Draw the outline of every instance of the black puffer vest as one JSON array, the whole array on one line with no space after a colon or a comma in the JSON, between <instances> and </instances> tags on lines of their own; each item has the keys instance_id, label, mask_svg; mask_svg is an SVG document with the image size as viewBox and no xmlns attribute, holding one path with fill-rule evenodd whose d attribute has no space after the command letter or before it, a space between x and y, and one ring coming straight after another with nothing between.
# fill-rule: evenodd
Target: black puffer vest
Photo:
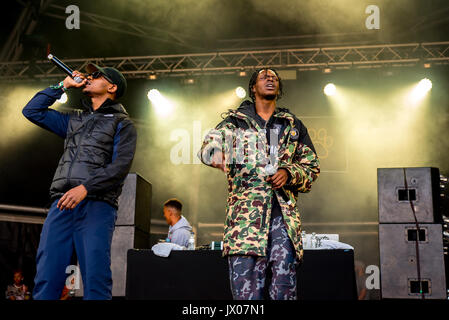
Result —
<instances>
[{"instance_id":1,"label":"black puffer vest","mask_svg":"<svg viewBox=\"0 0 449 320\"><path fill-rule=\"evenodd\" d=\"M108 99L98 110L92 111L91 107L84 100L83 103L90 111L85 111L77 110L71 114L66 137L64 144L64 152L57 167L50 190L50 195L53 200L59 197L72 188L81 184L92 176L92 171L99 167L103 167L112 161L114 142L114 138L118 124L125 119L129 119L126 111L122 105ZM88 194L87 198L105 201L117 208L118 196L120 195L123 183L111 189Z\"/></svg>"}]
</instances>

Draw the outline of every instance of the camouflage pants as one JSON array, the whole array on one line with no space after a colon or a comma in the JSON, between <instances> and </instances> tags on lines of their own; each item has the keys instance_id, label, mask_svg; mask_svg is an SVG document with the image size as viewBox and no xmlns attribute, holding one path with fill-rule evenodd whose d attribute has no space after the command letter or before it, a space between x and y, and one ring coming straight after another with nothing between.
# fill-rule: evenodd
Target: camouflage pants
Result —
<instances>
[{"instance_id":1,"label":"camouflage pants","mask_svg":"<svg viewBox=\"0 0 449 320\"><path fill-rule=\"evenodd\" d=\"M296 270L298 263L293 245L287 233L282 216L272 219L270 226L267 251L267 256L262 257L238 255L232 255L228 257L229 272L232 295L235 300L263 300L268 289L269 298L273 300L297 300L296 287Z\"/></svg>"}]
</instances>

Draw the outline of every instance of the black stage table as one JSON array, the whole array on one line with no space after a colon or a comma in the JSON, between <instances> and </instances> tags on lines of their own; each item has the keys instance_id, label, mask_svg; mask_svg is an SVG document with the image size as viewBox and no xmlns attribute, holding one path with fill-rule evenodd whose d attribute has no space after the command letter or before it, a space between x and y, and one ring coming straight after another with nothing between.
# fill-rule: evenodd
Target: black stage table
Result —
<instances>
[{"instance_id":1,"label":"black stage table","mask_svg":"<svg viewBox=\"0 0 449 320\"><path fill-rule=\"evenodd\" d=\"M157 256L149 249L144 250L130 249L128 253L127 267L126 298L136 300L144 299L157 300L169 300L173 299L180 300L232 300L230 289L227 259L222 257L222 252L209 250L181 251L172 251L169 257L165 258ZM350 300L357 299L357 294L354 264L354 250L305 250L303 262L298 270L298 300Z\"/></svg>"}]
</instances>

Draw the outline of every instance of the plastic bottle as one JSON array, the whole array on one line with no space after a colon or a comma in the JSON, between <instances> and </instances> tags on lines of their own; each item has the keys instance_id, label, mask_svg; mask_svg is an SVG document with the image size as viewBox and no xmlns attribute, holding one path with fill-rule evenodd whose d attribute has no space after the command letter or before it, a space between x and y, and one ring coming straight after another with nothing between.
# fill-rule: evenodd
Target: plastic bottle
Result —
<instances>
[{"instance_id":1,"label":"plastic bottle","mask_svg":"<svg viewBox=\"0 0 449 320\"><path fill-rule=\"evenodd\" d=\"M317 248L317 243L316 234L317 233L313 232L311 238L311 248Z\"/></svg>"},{"instance_id":2,"label":"plastic bottle","mask_svg":"<svg viewBox=\"0 0 449 320\"><path fill-rule=\"evenodd\" d=\"M306 231L304 230L302 230L301 235L302 240L303 244L303 248L306 248L307 247L306 242Z\"/></svg>"},{"instance_id":3,"label":"plastic bottle","mask_svg":"<svg viewBox=\"0 0 449 320\"><path fill-rule=\"evenodd\" d=\"M194 234L195 233L191 232L188 244L188 248L186 249L191 250L195 250L195 241Z\"/></svg>"}]
</instances>

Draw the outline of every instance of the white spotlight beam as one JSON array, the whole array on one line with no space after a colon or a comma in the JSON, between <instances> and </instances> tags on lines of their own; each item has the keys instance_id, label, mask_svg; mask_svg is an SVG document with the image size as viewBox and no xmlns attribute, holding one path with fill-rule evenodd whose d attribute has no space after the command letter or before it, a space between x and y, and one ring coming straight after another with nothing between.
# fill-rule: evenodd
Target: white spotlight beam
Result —
<instances>
[{"instance_id":1,"label":"white spotlight beam","mask_svg":"<svg viewBox=\"0 0 449 320\"><path fill-rule=\"evenodd\" d=\"M423 98L431 89L432 87L432 83L429 79L425 78L424 78L415 86L411 94L412 99L415 100L419 100Z\"/></svg>"},{"instance_id":2,"label":"white spotlight beam","mask_svg":"<svg viewBox=\"0 0 449 320\"><path fill-rule=\"evenodd\" d=\"M336 92L337 91L336 86L332 83L327 84L324 88L324 93L328 96L333 96Z\"/></svg>"},{"instance_id":3,"label":"white spotlight beam","mask_svg":"<svg viewBox=\"0 0 449 320\"><path fill-rule=\"evenodd\" d=\"M156 89L152 89L148 92L147 96L148 98L151 102L157 114L164 117L172 113L174 108L172 103L159 92L160 91Z\"/></svg>"},{"instance_id":4,"label":"white spotlight beam","mask_svg":"<svg viewBox=\"0 0 449 320\"><path fill-rule=\"evenodd\" d=\"M246 97L246 90L242 87L240 86L236 88L235 93L237 96L238 97L242 99Z\"/></svg>"}]
</instances>

